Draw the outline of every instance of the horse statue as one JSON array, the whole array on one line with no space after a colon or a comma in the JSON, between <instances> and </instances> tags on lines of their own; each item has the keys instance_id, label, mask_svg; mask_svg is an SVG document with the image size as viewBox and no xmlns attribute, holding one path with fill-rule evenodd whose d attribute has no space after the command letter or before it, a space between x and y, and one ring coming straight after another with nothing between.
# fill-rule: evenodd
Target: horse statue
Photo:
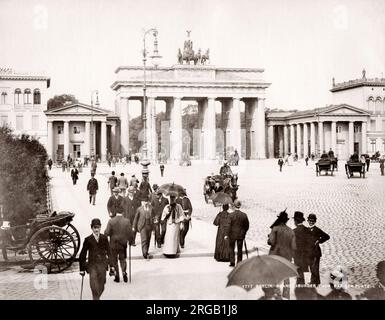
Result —
<instances>
[{"instance_id":1,"label":"horse statue","mask_svg":"<svg viewBox=\"0 0 385 320\"><path fill-rule=\"evenodd\" d=\"M204 53L201 57L201 64L203 65L207 62L205 61L210 61L209 54L209 49L207 49L205 55Z\"/></svg>"},{"instance_id":2,"label":"horse statue","mask_svg":"<svg viewBox=\"0 0 385 320\"><path fill-rule=\"evenodd\" d=\"M193 57L194 65L196 65L201 62L201 49L199 49L197 54L194 54L194 59Z\"/></svg>"},{"instance_id":3,"label":"horse statue","mask_svg":"<svg viewBox=\"0 0 385 320\"><path fill-rule=\"evenodd\" d=\"M183 64L183 58L182 53L180 48L179 47L177 56L178 62L179 64Z\"/></svg>"}]
</instances>

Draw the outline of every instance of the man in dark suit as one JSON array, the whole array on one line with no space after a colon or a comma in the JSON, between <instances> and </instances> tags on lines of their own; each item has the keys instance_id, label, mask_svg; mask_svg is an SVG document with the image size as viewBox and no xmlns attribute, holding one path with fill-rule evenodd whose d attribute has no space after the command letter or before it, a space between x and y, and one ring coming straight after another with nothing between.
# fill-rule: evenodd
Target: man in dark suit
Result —
<instances>
[{"instance_id":1,"label":"man in dark suit","mask_svg":"<svg viewBox=\"0 0 385 320\"><path fill-rule=\"evenodd\" d=\"M296 228L293 229L295 236L296 248L294 252L294 262L298 267L298 273L297 284L305 284L304 273L309 271L309 253L310 233L309 229L302 224L305 220L303 212L296 211L294 214L294 221Z\"/></svg>"},{"instance_id":2,"label":"man in dark suit","mask_svg":"<svg viewBox=\"0 0 385 320\"><path fill-rule=\"evenodd\" d=\"M90 205L92 201L92 204L95 205L96 194L98 189L98 182L96 178L95 177L95 173L91 173L91 178L88 182L87 187L88 192L89 190L89 199Z\"/></svg>"},{"instance_id":3,"label":"man in dark suit","mask_svg":"<svg viewBox=\"0 0 385 320\"><path fill-rule=\"evenodd\" d=\"M164 238L166 230L166 222L161 222L161 217L165 206L169 204L169 202L167 198L163 197L162 191L158 191L156 194L156 199L153 199L151 203L152 206L154 211L154 222L155 238L157 243L157 247L160 248L164 241Z\"/></svg>"},{"instance_id":4,"label":"man in dark suit","mask_svg":"<svg viewBox=\"0 0 385 320\"><path fill-rule=\"evenodd\" d=\"M114 282L120 282L118 258L122 271L124 283L128 281L126 270L127 246L127 242L131 242L129 243L132 244L132 227L130 221L122 215L123 211L123 207L119 207L115 216L110 219L108 223L104 234L110 238L111 258L112 263L115 270L115 277Z\"/></svg>"},{"instance_id":5,"label":"man in dark suit","mask_svg":"<svg viewBox=\"0 0 385 320\"><path fill-rule=\"evenodd\" d=\"M139 232L141 237L142 254L145 259L149 259L152 257L148 253L151 238L151 234L153 229L154 213L153 209L149 202L149 198L142 196L141 200L143 205L137 209L133 224L133 229L132 227L133 232Z\"/></svg>"},{"instance_id":6,"label":"man in dark suit","mask_svg":"<svg viewBox=\"0 0 385 320\"><path fill-rule=\"evenodd\" d=\"M124 208L123 216L129 219L132 226L134 221L135 216L137 209L141 206L141 202L139 198L138 200L138 195L135 193L136 191L135 187L131 186L129 186L127 190L128 190L127 195L124 199L123 204L123 210ZM132 235L133 246L135 246L136 232Z\"/></svg>"},{"instance_id":7,"label":"man in dark suit","mask_svg":"<svg viewBox=\"0 0 385 320\"><path fill-rule=\"evenodd\" d=\"M182 207L184 213L186 217L186 219L182 222L184 226L181 228L180 233L180 244L181 248L184 248L185 242L185 238L189 229L189 228L191 221L192 207L191 202L187 196L186 192L186 188L180 195L178 199L177 197L176 203L179 203Z\"/></svg>"},{"instance_id":8,"label":"man in dark suit","mask_svg":"<svg viewBox=\"0 0 385 320\"><path fill-rule=\"evenodd\" d=\"M99 219L93 219L91 222L91 228L93 233L89 236L85 238L82 249L79 256L80 275L84 277L86 269L90 276L90 285L94 301L95 300L99 300L104 290L104 286L106 281L106 272L110 263L110 248L107 236L100 233L101 227L101 223ZM88 254L88 267L87 264L87 252Z\"/></svg>"},{"instance_id":9,"label":"man in dark suit","mask_svg":"<svg viewBox=\"0 0 385 320\"><path fill-rule=\"evenodd\" d=\"M317 219L316 214L308 214L308 221L310 233L310 250L309 256L310 260L311 280L311 284L318 286L320 283L319 265L321 256L322 256L321 249L319 245L325 242L330 239L330 236L323 231L319 228L315 226Z\"/></svg>"},{"instance_id":10,"label":"man in dark suit","mask_svg":"<svg viewBox=\"0 0 385 320\"><path fill-rule=\"evenodd\" d=\"M233 206L235 208L234 212L230 214L230 223L224 240L229 240L230 250L230 265L231 267L235 266L235 244L237 244L237 264L242 260L242 252L243 244L245 237L246 233L249 228L249 221L247 215L243 212L239 210L241 206L241 202L239 200L235 200Z\"/></svg>"},{"instance_id":11,"label":"man in dark suit","mask_svg":"<svg viewBox=\"0 0 385 320\"><path fill-rule=\"evenodd\" d=\"M120 191L121 191L119 187L115 187L113 190L113 195L111 196L110 197L107 203L107 207L108 213L110 217L114 217L116 214L118 210L123 210L123 205L124 199L120 194L119 196Z\"/></svg>"}]
</instances>

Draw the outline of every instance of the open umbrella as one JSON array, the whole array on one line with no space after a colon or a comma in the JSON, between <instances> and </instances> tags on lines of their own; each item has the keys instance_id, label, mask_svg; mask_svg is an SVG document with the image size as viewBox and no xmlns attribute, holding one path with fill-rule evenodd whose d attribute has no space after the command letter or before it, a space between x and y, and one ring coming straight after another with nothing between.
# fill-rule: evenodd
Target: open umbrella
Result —
<instances>
[{"instance_id":1,"label":"open umbrella","mask_svg":"<svg viewBox=\"0 0 385 320\"><path fill-rule=\"evenodd\" d=\"M231 196L228 194L223 192L219 192L214 194L209 198L214 202L212 203L219 203L223 205L226 204L233 204L233 202Z\"/></svg>"},{"instance_id":2,"label":"open umbrella","mask_svg":"<svg viewBox=\"0 0 385 320\"><path fill-rule=\"evenodd\" d=\"M171 194L169 193L175 193L180 194L184 192L184 187L183 187L180 185L173 183L168 183L160 186L158 190L159 191L163 193L167 196Z\"/></svg>"},{"instance_id":3,"label":"open umbrella","mask_svg":"<svg viewBox=\"0 0 385 320\"><path fill-rule=\"evenodd\" d=\"M241 287L248 291L254 288L258 285L275 285L279 284L284 280L289 278L298 276L297 270L297 266L292 263L288 260L282 257L275 255L264 255L260 256L258 255L241 262L232 270L228 276L228 282L226 286L236 285Z\"/></svg>"}]
</instances>

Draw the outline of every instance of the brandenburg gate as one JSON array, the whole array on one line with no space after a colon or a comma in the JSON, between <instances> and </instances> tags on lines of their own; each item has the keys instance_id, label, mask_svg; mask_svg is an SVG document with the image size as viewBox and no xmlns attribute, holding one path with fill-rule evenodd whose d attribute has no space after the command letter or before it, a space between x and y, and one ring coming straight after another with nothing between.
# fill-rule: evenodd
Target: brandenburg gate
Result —
<instances>
[{"instance_id":1,"label":"brandenburg gate","mask_svg":"<svg viewBox=\"0 0 385 320\"><path fill-rule=\"evenodd\" d=\"M217 143L220 139L219 135L224 131L225 148L230 147L241 153L241 116L240 105L242 100L245 104L246 130L246 158L253 159L262 159L266 157L265 120L265 90L270 84L263 80L263 69L236 68L220 68L210 65L185 65L180 64L169 67L148 67L147 72L147 141L148 155L151 160L156 159L158 152L158 139L155 128L155 101L164 100L166 107L166 114L169 121L169 131L164 133L166 140L169 139L169 160L181 160L183 149L182 100L194 100L198 103L199 125L198 135L194 135L193 139L200 139L199 159L207 160L216 159ZM122 154L127 154L130 149L129 141L130 127L129 129L130 109L133 100L137 100L143 103L143 67L121 66L115 71L117 79L111 87L116 91L116 112L120 117L120 141ZM215 101L220 101L222 108L222 125L217 128Z\"/></svg>"}]
</instances>

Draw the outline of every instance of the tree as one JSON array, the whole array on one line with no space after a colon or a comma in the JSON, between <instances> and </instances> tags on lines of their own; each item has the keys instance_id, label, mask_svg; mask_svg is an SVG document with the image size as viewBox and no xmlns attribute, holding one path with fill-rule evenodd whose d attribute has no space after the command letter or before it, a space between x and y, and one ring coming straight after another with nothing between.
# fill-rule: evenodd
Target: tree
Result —
<instances>
[{"instance_id":1,"label":"tree","mask_svg":"<svg viewBox=\"0 0 385 320\"><path fill-rule=\"evenodd\" d=\"M48 100L47 107L48 110L55 108L64 106L66 102L77 103L78 103L78 101L74 95L70 94L62 94L60 95L56 95Z\"/></svg>"}]
</instances>

